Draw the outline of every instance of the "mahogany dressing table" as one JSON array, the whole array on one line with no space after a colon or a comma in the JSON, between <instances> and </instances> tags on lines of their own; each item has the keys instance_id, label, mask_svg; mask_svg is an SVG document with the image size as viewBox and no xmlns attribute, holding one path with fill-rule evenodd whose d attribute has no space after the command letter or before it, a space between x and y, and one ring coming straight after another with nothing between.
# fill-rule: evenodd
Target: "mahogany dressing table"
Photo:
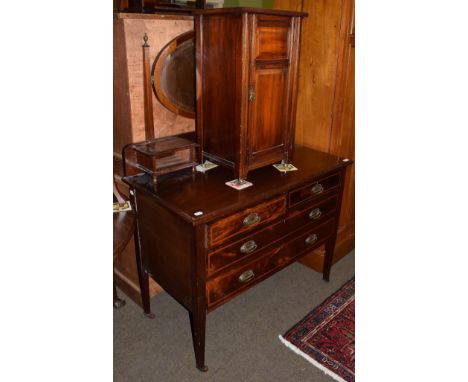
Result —
<instances>
[{"instance_id":1,"label":"mahogany dressing table","mask_svg":"<svg viewBox=\"0 0 468 382\"><path fill-rule=\"evenodd\" d=\"M169 294L189 311L197 368L206 372L205 357L205 330L207 313L211 311L322 245L326 247L323 276L328 282L335 243L346 168L352 161L300 146L295 146L293 163L299 170L282 174L271 166L256 169L249 172L249 180L254 185L240 191L227 187L224 183L233 179L233 171L220 166L205 173L194 173L189 169L161 176L156 186L147 174L128 176L123 179L130 187L130 193L137 217L137 232L139 249L137 258L143 305L146 314L151 314L148 286L150 276Z\"/></svg>"}]
</instances>

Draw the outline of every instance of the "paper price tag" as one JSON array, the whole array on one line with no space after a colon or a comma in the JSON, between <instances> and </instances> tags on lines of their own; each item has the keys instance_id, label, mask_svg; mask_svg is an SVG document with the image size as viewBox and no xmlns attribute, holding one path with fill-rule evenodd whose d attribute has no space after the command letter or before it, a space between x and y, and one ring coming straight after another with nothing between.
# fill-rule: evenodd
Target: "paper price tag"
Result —
<instances>
[{"instance_id":1,"label":"paper price tag","mask_svg":"<svg viewBox=\"0 0 468 382\"><path fill-rule=\"evenodd\" d=\"M129 201L126 202L122 204L117 203L113 203L113 213L123 212L126 211L130 211L132 210L131 205Z\"/></svg>"}]
</instances>

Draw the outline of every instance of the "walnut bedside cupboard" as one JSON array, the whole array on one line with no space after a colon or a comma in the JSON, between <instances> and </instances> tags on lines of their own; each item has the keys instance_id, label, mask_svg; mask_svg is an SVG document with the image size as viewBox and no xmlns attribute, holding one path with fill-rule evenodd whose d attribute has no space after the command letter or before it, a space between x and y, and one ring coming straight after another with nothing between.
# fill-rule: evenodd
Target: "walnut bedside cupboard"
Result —
<instances>
[{"instance_id":1,"label":"walnut bedside cupboard","mask_svg":"<svg viewBox=\"0 0 468 382\"><path fill-rule=\"evenodd\" d=\"M334 248L346 169L351 161L301 146L296 146L294 163L298 170L287 173L281 173L271 166L253 170L248 174L253 186L240 191L227 187L224 183L232 179L232 170L221 166L204 173L192 173L189 169L161 176L156 186L149 175L141 174L123 178L128 185L137 216L137 232L140 251L137 251L143 306L146 314L151 314L148 286L150 276L170 295L188 310L191 324L197 369L206 371L205 358L205 330L207 313L211 311L320 246L324 245L326 254L323 270L323 278L328 281Z\"/></svg>"},{"instance_id":2,"label":"walnut bedside cupboard","mask_svg":"<svg viewBox=\"0 0 468 382\"><path fill-rule=\"evenodd\" d=\"M249 171L274 163L291 161L294 142L301 21L308 13L239 7L235 8L195 10L196 60L197 82L197 125L198 141L204 158L233 169L236 179L246 179Z\"/></svg>"}]
</instances>

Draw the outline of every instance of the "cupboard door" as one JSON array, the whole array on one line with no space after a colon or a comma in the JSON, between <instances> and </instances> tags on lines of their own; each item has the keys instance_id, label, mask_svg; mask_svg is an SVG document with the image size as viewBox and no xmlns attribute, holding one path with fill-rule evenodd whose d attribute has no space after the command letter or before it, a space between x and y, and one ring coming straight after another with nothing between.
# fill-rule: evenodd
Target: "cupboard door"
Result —
<instances>
[{"instance_id":1,"label":"cupboard door","mask_svg":"<svg viewBox=\"0 0 468 382\"><path fill-rule=\"evenodd\" d=\"M290 84L292 36L291 18L272 16L260 15L252 18L251 24L252 26L250 62L250 72L248 98L249 102L248 151L249 160L248 167L252 169L287 158L290 126Z\"/></svg>"},{"instance_id":2,"label":"cupboard door","mask_svg":"<svg viewBox=\"0 0 468 382\"><path fill-rule=\"evenodd\" d=\"M254 78L253 90L256 94L251 106L250 143L250 165L261 164L264 160L269 161L270 156L277 156L280 161L286 146L286 138L285 129L287 128L285 106L287 103L287 83L288 75L287 68L270 69L256 70Z\"/></svg>"}]
</instances>

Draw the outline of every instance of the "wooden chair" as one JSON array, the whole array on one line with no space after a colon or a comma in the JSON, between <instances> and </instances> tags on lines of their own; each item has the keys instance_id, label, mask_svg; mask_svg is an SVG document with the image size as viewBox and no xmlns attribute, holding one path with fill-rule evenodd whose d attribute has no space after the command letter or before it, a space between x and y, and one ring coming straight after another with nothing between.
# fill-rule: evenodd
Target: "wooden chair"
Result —
<instances>
[{"instance_id":1,"label":"wooden chair","mask_svg":"<svg viewBox=\"0 0 468 382\"><path fill-rule=\"evenodd\" d=\"M142 303L144 307L144 315L148 318L152 319L156 316L151 312L150 307L148 284L148 275L141 272L141 258L138 243L138 234L136 228L136 222L134 210L113 213L113 264L126 247L132 236L134 237L136 258L139 278L143 276L144 280L139 279L140 285L143 285L142 296ZM122 195L118 189L114 177L113 182L113 192L119 206L124 204L129 201ZM125 301L119 298L117 294L114 274L113 287L113 306L117 309L125 305Z\"/></svg>"},{"instance_id":2,"label":"wooden chair","mask_svg":"<svg viewBox=\"0 0 468 382\"><path fill-rule=\"evenodd\" d=\"M113 265L127 245L135 231L135 217L133 211L124 211L122 212L117 212L113 213ZM119 298L117 294L115 282L115 276L114 274L113 289L113 304L114 308L120 308L125 305L125 301ZM113 183L113 194L119 204L122 205L127 202L118 189L114 178Z\"/></svg>"}]
</instances>

